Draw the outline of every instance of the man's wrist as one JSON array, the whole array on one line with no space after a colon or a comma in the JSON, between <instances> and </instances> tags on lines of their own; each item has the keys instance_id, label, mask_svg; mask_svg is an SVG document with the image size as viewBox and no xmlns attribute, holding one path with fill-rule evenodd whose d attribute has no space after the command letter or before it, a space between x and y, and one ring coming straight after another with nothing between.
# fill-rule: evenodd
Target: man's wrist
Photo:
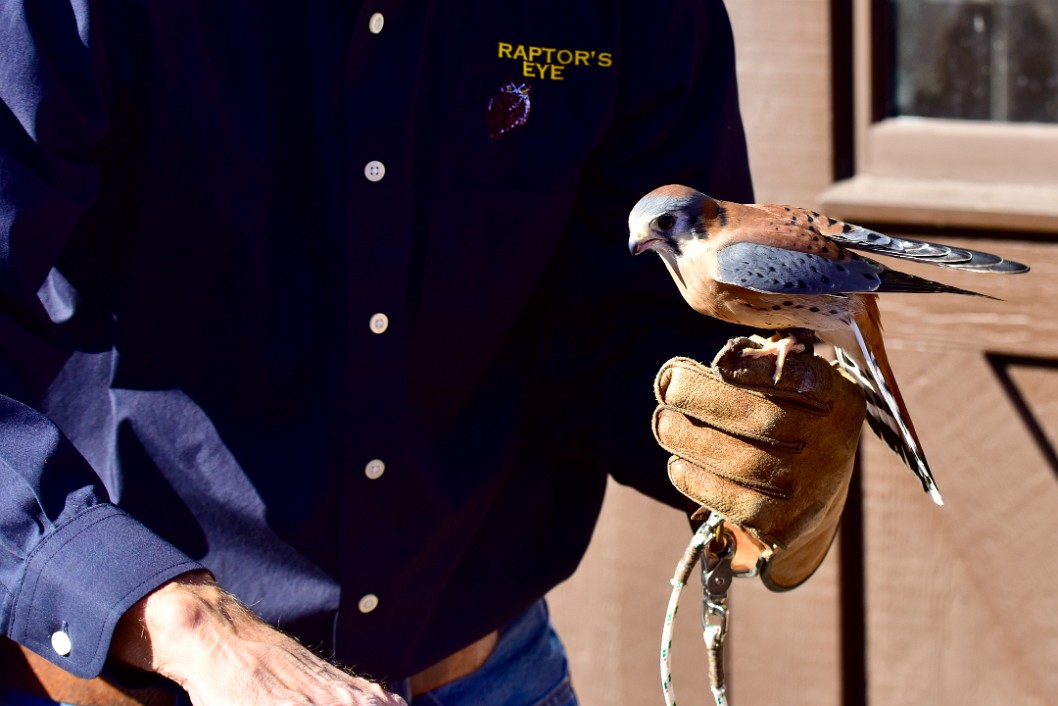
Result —
<instances>
[{"instance_id":1,"label":"man's wrist","mask_svg":"<svg viewBox=\"0 0 1058 706\"><path fill-rule=\"evenodd\" d=\"M131 607L117 624L112 640L109 655L113 661L167 677L181 684L187 672L184 663L199 656L199 650L186 648L186 642L218 617L229 614L232 606L238 606L237 601L218 586L207 571L194 571L179 576L156 589Z\"/></svg>"}]
</instances>

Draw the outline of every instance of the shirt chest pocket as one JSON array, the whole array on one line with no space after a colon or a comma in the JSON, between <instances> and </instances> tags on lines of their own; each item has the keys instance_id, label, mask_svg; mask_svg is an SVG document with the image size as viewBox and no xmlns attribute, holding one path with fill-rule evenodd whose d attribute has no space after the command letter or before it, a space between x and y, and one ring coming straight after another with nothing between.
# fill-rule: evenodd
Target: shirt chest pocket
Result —
<instances>
[{"instance_id":1,"label":"shirt chest pocket","mask_svg":"<svg viewBox=\"0 0 1058 706\"><path fill-rule=\"evenodd\" d=\"M615 108L617 84L615 32L606 31L605 22L572 22L543 26L546 7L536 22L517 27L505 22L481 25L468 36L466 30L438 46L439 62L432 62L419 84L422 90L416 109L420 134L429 135L427 149L419 154L432 162L428 170L447 186L490 190L545 191L574 188L581 168L610 126Z\"/></svg>"}]
</instances>

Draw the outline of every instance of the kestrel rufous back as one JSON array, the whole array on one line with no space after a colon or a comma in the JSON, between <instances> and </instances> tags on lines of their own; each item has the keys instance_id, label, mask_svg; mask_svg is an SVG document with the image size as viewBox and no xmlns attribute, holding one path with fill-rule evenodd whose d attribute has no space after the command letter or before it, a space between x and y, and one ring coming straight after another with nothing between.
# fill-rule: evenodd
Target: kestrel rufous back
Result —
<instances>
[{"instance_id":1,"label":"kestrel rufous back","mask_svg":"<svg viewBox=\"0 0 1058 706\"><path fill-rule=\"evenodd\" d=\"M815 336L836 347L838 362L858 380L868 399L868 419L874 432L899 454L937 504L943 504L885 353L876 292L949 293L988 296L892 270L880 263L849 251L853 249L955 269L1002 273L1026 273L1029 267L988 253L889 236L796 207L779 205L748 205L717 200L688 187L671 184L651 191L636 204L629 217L629 248L633 255L652 249L660 255L686 301L698 312L732 323L780 332L806 330ZM776 356L776 380L787 352L799 346L798 335L776 336L759 353Z\"/></svg>"}]
</instances>

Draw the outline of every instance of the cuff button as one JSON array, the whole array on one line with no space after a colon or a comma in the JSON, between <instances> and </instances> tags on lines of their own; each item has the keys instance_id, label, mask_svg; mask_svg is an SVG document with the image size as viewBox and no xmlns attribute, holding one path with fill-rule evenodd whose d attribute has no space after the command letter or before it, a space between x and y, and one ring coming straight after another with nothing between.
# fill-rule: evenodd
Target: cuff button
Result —
<instances>
[{"instance_id":1,"label":"cuff button","mask_svg":"<svg viewBox=\"0 0 1058 706\"><path fill-rule=\"evenodd\" d=\"M50 639L52 648L59 656L68 656L72 650L72 642L68 634L61 630L53 633Z\"/></svg>"}]
</instances>

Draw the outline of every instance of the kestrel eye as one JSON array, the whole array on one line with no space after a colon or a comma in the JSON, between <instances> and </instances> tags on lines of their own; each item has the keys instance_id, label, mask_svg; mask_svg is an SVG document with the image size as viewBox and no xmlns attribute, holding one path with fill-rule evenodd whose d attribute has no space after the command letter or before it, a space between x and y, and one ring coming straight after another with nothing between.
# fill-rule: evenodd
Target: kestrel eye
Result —
<instances>
[{"instance_id":1,"label":"kestrel eye","mask_svg":"<svg viewBox=\"0 0 1058 706\"><path fill-rule=\"evenodd\" d=\"M658 229L664 231L672 230L676 226L677 220L675 217L670 214L663 214L655 219L655 224Z\"/></svg>"}]
</instances>

